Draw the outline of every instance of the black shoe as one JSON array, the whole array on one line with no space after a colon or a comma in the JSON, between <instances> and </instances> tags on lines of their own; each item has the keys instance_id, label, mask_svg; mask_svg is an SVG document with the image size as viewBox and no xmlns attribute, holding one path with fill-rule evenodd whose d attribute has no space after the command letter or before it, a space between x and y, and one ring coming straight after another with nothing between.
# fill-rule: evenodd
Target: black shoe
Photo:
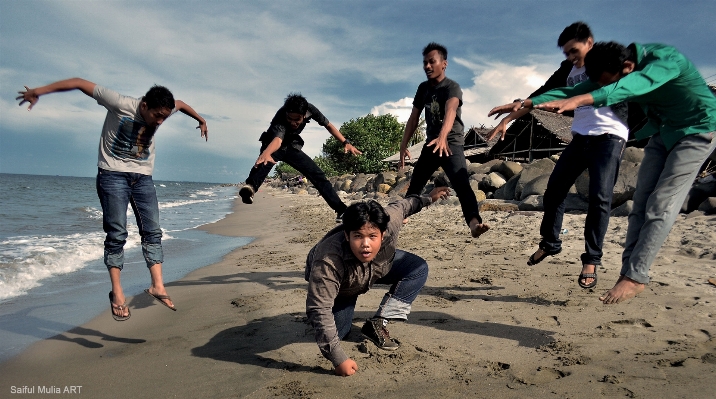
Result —
<instances>
[{"instance_id":1,"label":"black shoe","mask_svg":"<svg viewBox=\"0 0 716 399\"><path fill-rule=\"evenodd\" d=\"M240 189L239 194L242 198L242 202L247 204L251 204L253 203L254 189L249 185L245 185Z\"/></svg>"},{"instance_id":2,"label":"black shoe","mask_svg":"<svg viewBox=\"0 0 716 399\"><path fill-rule=\"evenodd\" d=\"M343 213L337 214L339 213L336 213L336 217L335 222L341 224L343 221Z\"/></svg>"},{"instance_id":3,"label":"black shoe","mask_svg":"<svg viewBox=\"0 0 716 399\"><path fill-rule=\"evenodd\" d=\"M361 332L364 337L375 343L378 348L391 351L397 350L400 345L391 339L388 331L386 327L388 322L385 318L373 318L367 320L361 329Z\"/></svg>"}]
</instances>

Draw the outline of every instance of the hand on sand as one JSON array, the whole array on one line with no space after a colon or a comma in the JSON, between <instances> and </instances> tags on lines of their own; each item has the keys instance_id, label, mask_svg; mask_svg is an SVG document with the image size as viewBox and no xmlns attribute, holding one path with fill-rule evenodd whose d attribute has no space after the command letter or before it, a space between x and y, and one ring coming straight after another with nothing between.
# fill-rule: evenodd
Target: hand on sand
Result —
<instances>
[{"instance_id":1,"label":"hand on sand","mask_svg":"<svg viewBox=\"0 0 716 399\"><path fill-rule=\"evenodd\" d=\"M358 369L356 362L349 358L335 368L335 374L339 376L350 376L354 374Z\"/></svg>"},{"instance_id":2,"label":"hand on sand","mask_svg":"<svg viewBox=\"0 0 716 399\"><path fill-rule=\"evenodd\" d=\"M608 291L605 295L600 297L599 300L606 304L614 304L619 303L625 300L633 298L645 289L645 284L639 283L623 275L622 275L613 288Z\"/></svg>"}]
</instances>

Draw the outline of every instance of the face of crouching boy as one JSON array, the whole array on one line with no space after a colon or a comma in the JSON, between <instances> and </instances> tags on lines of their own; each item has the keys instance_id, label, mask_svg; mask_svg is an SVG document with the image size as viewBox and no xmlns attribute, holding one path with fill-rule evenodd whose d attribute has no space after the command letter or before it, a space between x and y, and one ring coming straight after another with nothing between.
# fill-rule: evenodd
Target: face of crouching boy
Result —
<instances>
[{"instance_id":1,"label":"face of crouching boy","mask_svg":"<svg viewBox=\"0 0 716 399\"><path fill-rule=\"evenodd\" d=\"M380 249L382 243L383 235L386 230L390 218L381 205L375 201L354 203L347 208L343 216L344 233L347 240L353 253L363 264L372 261L377 255Z\"/></svg>"}]
</instances>

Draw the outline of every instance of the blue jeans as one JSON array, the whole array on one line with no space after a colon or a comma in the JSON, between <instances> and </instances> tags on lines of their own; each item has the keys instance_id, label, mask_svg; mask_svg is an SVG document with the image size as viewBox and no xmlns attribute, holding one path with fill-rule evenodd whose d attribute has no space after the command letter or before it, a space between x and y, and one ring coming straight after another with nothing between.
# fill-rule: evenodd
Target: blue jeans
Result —
<instances>
[{"instance_id":1,"label":"blue jeans","mask_svg":"<svg viewBox=\"0 0 716 399\"><path fill-rule=\"evenodd\" d=\"M409 187L406 193L406 197L409 195L420 195L431 176L441 166L452 185L460 202L464 218L468 225L473 218L477 218L480 224L482 220L479 214L479 206L474 192L470 186L463 146L462 144L448 143L449 147L453 155L440 157L437 153L433 153L435 146L424 146L414 168Z\"/></svg>"},{"instance_id":2,"label":"blue jeans","mask_svg":"<svg viewBox=\"0 0 716 399\"><path fill-rule=\"evenodd\" d=\"M633 197L633 209L628 218L628 226L622 260L621 274L637 282L645 284L649 282L648 272L653 261L668 235L701 166L716 147L715 131L710 133L688 135L677 142L671 150L667 150L659 134L652 136L644 150L644 157L639 170L636 191Z\"/></svg>"},{"instance_id":3,"label":"blue jeans","mask_svg":"<svg viewBox=\"0 0 716 399\"><path fill-rule=\"evenodd\" d=\"M418 256L411 253L396 249L393 265L388 273L376 281L376 284L392 285L385 295L374 317L379 317L390 319L406 320L411 308L412 303L415 299L427 280L428 274L428 266L425 260ZM332 310L339 338L342 339L350 332L357 296L337 297Z\"/></svg>"},{"instance_id":4,"label":"blue jeans","mask_svg":"<svg viewBox=\"0 0 716 399\"><path fill-rule=\"evenodd\" d=\"M283 161L297 170L309 180L331 208L338 214L343 214L347 207L340 198L330 182L326 177L324 172L320 169L312 159L301 150L290 145L286 145L281 147L272 154L272 158L277 162ZM245 182L253 187L254 191L258 190L273 167L273 164L257 165L252 168ZM270 141L262 142L261 153L270 143Z\"/></svg>"},{"instance_id":5,"label":"blue jeans","mask_svg":"<svg viewBox=\"0 0 716 399\"><path fill-rule=\"evenodd\" d=\"M543 200L544 212L540 228L542 240L538 246L547 253L554 253L560 251L562 242L559 237L565 210L565 200L570 188L585 169L589 171L589 205L584 227L585 251L580 257L583 264L601 265L603 243L609 222L614 185L618 176L622 156L625 145L625 141L617 135L605 134L597 136L574 135L573 139L561 154L549 179Z\"/></svg>"},{"instance_id":6,"label":"blue jeans","mask_svg":"<svg viewBox=\"0 0 716 399\"><path fill-rule=\"evenodd\" d=\"M148 267L163 263L163 253L161 243L162 234L159 223L159 208L152 176L135 173L107 171L99 168L96 180L96 187L103 213L103 228L106 234L104 245L104 262L108 269L114 267L122 269L124 261L124 247L128 233L127 228L127 208L130 203L135 215L141 238L143 254Z\"/></svg>"}]
</instances>

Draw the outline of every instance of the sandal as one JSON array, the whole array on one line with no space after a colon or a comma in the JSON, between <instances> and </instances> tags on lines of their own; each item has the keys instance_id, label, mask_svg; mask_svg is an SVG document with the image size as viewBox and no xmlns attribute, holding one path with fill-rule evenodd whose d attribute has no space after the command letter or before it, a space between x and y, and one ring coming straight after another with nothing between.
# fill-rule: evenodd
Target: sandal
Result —
<instances>
[{"instance_id":1,"label":"sandal","mask_svg":"<svg viewBox=\"0 0 716 399\"><path fill-rule=\"evenodd\" d=\"M597 273L598 265L594 265L594 272L592 273L580 273L577 280L578 284L581 288L587 289L595 287L597 284ZM593 281L589 284L583 284L582 280L587 278L593 278Z\"/></svg>"},{"instance_id":2,"label":"sandal","mask_svg":"<svg viewBox=\"0 0 716 399\"><path fill-rule=\"evenodd\" d=\"M153 294L149 292L149 289L145 289L144 292L151 296L156 300L168 308L174 311L177 311L176 307L170 305L163 300L171 300L170 296L167 295Z\"/></svg>"},{"instance_id":3,"label":"sandal","mask_svg":"<svg viewBox=\"0 0 716 399\"><path fill-rule=\"evenodd\" d=\"M554 252L548 252L542 249L544 253L544 255L540 258L539 259L535 258L535 256L536 252L531 255L527 263L528 266L533 266L543 261L546 257L551 256L557 255L557 254L561 253L562 249L560 247L560 249Z\"/></svg>"},{"instance_id":4,"label":"sandal","mask_svg":"<svg viewBox=\"0 0 716 399\"><path fill-rule=\"evenodd\" d=\"M125 300L125 303L121 305L116 305L114 302L114 295L111 290L109 293L109 298L111 307L111 311L113 318L117 321L124 321L130 318L131 314ZM123 314L125 309L127 310L127 316L122 316L115 314L114 310L119 310L120 313Z\"/></svg>"}]
</instances>

